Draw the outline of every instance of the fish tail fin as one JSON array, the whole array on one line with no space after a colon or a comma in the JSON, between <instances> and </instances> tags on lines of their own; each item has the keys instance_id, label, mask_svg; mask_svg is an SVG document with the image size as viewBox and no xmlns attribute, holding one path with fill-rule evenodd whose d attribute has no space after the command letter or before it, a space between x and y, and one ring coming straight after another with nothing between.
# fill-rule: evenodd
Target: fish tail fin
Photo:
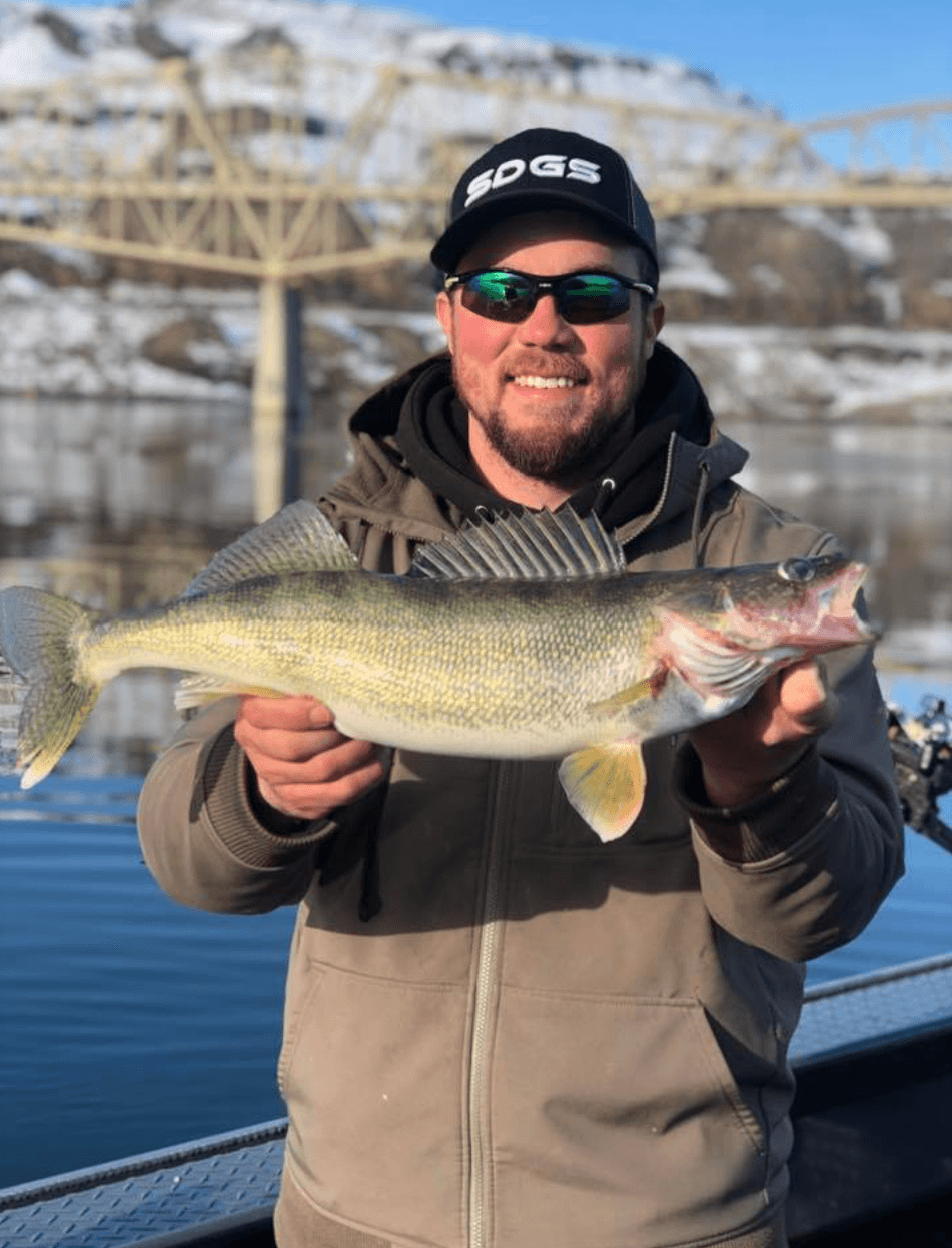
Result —
<instances>
[{"instance_id":1,"label":"fish tail fin","mask_svg":"<svg viewBox=\"0 0 952 1248\"><path fill-rule=\"evenodd\" d=\"M17 748L17 765L24 769L20 787L30 789L48 774L70 746L97 700L102 686L83 671L77 642L88 632L97 614L74 602L33 588L15 587L0 591L0 649L15 672L28 682L28 690L20 717Z\"/></svg>"}]
</instances>

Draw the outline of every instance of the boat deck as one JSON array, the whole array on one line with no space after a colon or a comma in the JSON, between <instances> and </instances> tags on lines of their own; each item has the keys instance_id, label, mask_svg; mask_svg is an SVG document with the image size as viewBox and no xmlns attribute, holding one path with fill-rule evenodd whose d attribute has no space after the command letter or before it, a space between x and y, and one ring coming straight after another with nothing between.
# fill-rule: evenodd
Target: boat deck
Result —
<instances>
[{"instance_id":1,"label":"boat deck","mask_svg":"<svg viewBox=\"0 0 952 1248\"><path fill-rule=\"evenodd\" d=\"M798 1078L797 1145L791 1163L793 1182L788 1216L792 1238L807 1242L827 1230L916 1201L928 1201L952 1191L952 954L810 988L790 1052ZM169 1248L176 1245L264 1243L279 1182L285 1123L284 1119L0 1191L0 1244L7 1248Z\"/></svg>"}]
</instances>

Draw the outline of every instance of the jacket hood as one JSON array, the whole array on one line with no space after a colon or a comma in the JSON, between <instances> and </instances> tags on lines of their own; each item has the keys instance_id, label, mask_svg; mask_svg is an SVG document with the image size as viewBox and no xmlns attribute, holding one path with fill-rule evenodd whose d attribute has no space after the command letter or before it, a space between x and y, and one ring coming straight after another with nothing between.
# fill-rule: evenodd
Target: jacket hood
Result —
<instances>
[{"instance_id":1,"label":"jacket hood","mask_svg":"<svg viewBox=\"0 0 952 1248\"><path fill-rule=\"evenodd\" d=\"M449 355L445 353L427 359L385 385L361 405L348 424L355 466L323 498L340 518L361 520L418 541L436 540L466 517L475 518L481 509L500 510L510 505L481 483L468 469L465 410L453 394ZM699 499L741 470L748 453L718 430L696 374L672 351L659 341L648 364L645 384L637 401L638 431L605 472L572 495L571 504L582 513L595 506L606 526L625 543L650 526L664 524L686 512L700 515Z\"/></svg>"}]
</instances>

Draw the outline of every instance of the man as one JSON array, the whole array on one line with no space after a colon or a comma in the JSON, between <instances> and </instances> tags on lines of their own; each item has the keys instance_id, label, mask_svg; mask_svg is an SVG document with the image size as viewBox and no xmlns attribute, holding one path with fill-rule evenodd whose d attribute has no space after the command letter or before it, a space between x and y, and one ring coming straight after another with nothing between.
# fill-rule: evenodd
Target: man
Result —
<instances>
[{"instance_id":1,"label":"man","mask_svg":"<svg viewBox=\"0 0 952 1248\"><path fill-rule=\"evenodd\" d=\"M901 871L901 826L876 679L867 653L789 667L743 710L680 739L649 742L645 807L624 837L604 846L568 805L551 764L386 753L337 733L330 711L306 697L222 703L189 722L146 780L139 819L146 860L166 890L191 905L248 913L300 902L291 958L279 1079L291 1120L275 1231L280 1247L434 1245L444 1248L633 1248L693 1244L764 1248L782 1245L793 1083L785 1056L802 1000L803 962L851 938L866 924ZM351 420L355 467L321 502L367 568L406 571L415 545L505 506L595 508L637 571L772 560L830 549L832 537L776 511L732 483L746 453L717 430L696 377L657 340L664 321L652 214L619 154L578 134L532 129L493 147L462 176L432 260L448 277L435 305L450 350L375 394Z\"/></svg>"}]
</instances>

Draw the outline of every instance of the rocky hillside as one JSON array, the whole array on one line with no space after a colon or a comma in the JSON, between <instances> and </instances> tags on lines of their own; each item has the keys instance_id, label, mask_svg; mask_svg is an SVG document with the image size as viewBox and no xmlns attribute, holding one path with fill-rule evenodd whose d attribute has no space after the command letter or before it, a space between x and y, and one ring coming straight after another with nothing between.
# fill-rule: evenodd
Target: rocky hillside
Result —
<instances>
[{"instance_id":1,"label":"rocky hillside","mask_svg":"<svg viewBox=\"0 0 952 1248\"><path fill-rule=\"evenodd\" d=\"M722 412L749 415L952 419L952 211L836 211L799 207L776 212L728 212L661 222L662 286L669 314L668 340L694 363ZM81 73L86 81L108 73L143 74L167 56L185 56L203 66L222 54L273 47L314 49L368 66L394 61L409 66L464 70L473 75L687 107L756 113L754 101L722 91L710 75L672 62L557 45L543 40L444 27L403 13L295 0L141 0L128 6L61 10L29 0L0 2L0 79L8 88L46 86ZM0 300L6 331L0 346L0 390L12 393L241 399L247 394L257 329L256 293L250 285L96 258L77 252L0 242ZM431 275L422 268L309 282L304 289L308 375L315 409L325 427L332 428L360 395L390 373L440 345L431 318ZM345 119L314 118L314 131ZM0 110L0 157L6 119ZM98 125L95 112L81 124Z\"/></svg>"}]
</instances>

